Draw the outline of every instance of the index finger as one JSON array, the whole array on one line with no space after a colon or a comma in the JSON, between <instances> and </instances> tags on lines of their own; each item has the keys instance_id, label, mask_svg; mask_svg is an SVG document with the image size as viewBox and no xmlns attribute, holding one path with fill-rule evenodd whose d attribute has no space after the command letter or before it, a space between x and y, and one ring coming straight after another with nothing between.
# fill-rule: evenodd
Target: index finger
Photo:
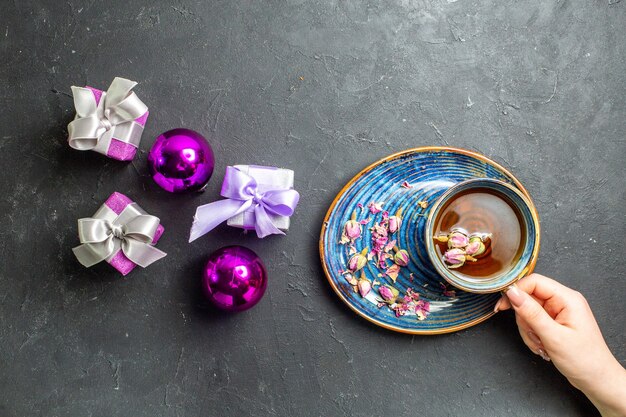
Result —
<instances>
[{"instance_id":1,"label":"index finger","mask_svg":"<svg viewBox=\"0 0 626 417\"><path fill-rule=\"evenodd\" d=\"M534 273L519 280L516 284L519 289L535 297L540 300L547 301L554 298L564 302L567 300L567 294L573 290L552 279L539 274Z\"/></svg>"},{"instance_id":2,"label":"index finger","mask_svg":"<svg viewBox=\"0 0 626 417\"><path fill-rule=\"evenodd\" d=\"M544 305L551 299L553 304L557 304L561 306L558 310L562 309L562 307L567 301L567 296L571 289L552 279L539 274L533 273L519 280L515 284L519 289L531 295L539 302ZM498 302L495 307L495 311L503 311L511 308L510 303L505 295ZM553 314L557 314L559 312L554 310Z\"/></svg>"}]
</instances>

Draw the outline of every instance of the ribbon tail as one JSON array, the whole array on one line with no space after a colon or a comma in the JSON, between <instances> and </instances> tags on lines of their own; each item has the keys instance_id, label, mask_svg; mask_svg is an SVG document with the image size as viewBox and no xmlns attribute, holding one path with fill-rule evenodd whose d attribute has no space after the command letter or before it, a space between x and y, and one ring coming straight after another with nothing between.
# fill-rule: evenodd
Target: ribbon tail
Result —
<instances>
[{"instance_id":1,"label":"ribbon tail","mask_svg":"<svg viewBox=\"0 0 626 417\"><path fill-rule=\"evenodd\" d=\"M292 188L288 190L275 190L266 192L263 197L263 204L266 210L270 213L285 216L291 216L294 212L300 197L298 192Z\"/></svg>"},{"instance_id":2,"label":"ribbon tail","mask_svg":"<svg viewBox=\"0 0 626 417\"><path fill-rule=\"evenodd\" d=\"M260 204L255 207L255 229L258 237L263 238L269 235L274 234L284 235L285 233L278 229L273 223L263 206Z\"/></svg>"},{"instance_id":3,"label":"ribbon tail","mask_svg":"<svg viewBox=\"0 0 626 417\"><path fill-rule=\"evenodd\" d=\"M133 239L124 239L122 246L122 251L127 258L136 264L144 268L156 261L166 256L166 253L149 244L143 243Z\"/></svg>"},{"instance_id":4,"label":"ribbon tail","mask_svg":"<svg viewBox=\"0 0 626 417\"><path fill-rule=\"evenodd\" d=\"M112 253L113 249L112 240L108 239L107 241L99 243L83 244L73 248L73 252L80 263L86 267L90 267L106 259Z\"/></svg>"},{"instance_id":5,"label":"ribbon tail","mask_svg":"<svg viewBox=\"0 0 626 417\"><path fill-rule=\"evenodd\" d=\"M68 142L71 147L78 150L90 150L96 147L100 136L105 132L105 129L100 126L99 119L95 116L88 116L90 117L78 118L69 123L68 128Z\"/></svg>"},{"instance_id":6,"label":"ribbon tail","mask_svg":"<svg viewBox=\"0 0 626 417\"><path fill-rule=\"evenodd\" d=\"M246 201L226 199L201 206L197 208L191 228L189 242L192 242L210 231L226 220L246 210L251 205L251 201Z\"/></svg>"}]
</instances>

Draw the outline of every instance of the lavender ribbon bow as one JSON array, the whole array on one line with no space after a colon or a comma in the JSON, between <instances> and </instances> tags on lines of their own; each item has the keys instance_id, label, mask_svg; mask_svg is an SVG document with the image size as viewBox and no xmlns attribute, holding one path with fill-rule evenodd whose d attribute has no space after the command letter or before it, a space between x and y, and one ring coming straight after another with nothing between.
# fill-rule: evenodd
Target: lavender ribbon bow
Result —
<instances>
[{"instance_id":1,"label":"lavender ribbon bow","mask_svg":"<svg viewBox=\"0 0 626 417\"><path fill-rule=\"evenodd\" d=\"M193 241L207 233L226 220L253 207L255 216L255 229L259 238L263 238L271 234L285 235L273 223L268 213L291 217L299 201L299 193L295 190L271 190L260 193L256 180L250 176L233 167L226 168L226 173L220 194L227 199L197 207L191 229L189 242Z\"/></svg>"}]
</instances>

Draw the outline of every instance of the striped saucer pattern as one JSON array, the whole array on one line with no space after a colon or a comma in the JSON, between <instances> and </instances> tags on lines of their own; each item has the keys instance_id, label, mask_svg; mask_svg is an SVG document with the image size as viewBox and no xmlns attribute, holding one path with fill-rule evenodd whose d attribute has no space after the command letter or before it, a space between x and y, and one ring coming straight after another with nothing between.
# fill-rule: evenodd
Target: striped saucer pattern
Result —
<instances>
[{"instance_id":1,"label":"striped saucer pattern","mask_svg":"<svg viewBox=\"0 0 626 417\"><path fill-rule=\"evenodd\" d=\"M424 241L424 228L430 208L442 193L455 183L474 178L492 178L507 182L517 187L529 198L528 194L518 180L496 163L477 153L453 148L428 147L413 149L392 155L366 168L348 183L335 199L328 211L322 229L320 241L320 255L327 278L338 296L355 312L373 323L392 330L414 334L435 334L452 332L472 326L490 317L500 294L475 294L444 286L445 280L438 275L428 258ZM430 314L422 321L413 313L398 317L388 307L378 307L376 290L372 290L365 299L355 292L342 273L348 269L349 246L340 244L343 227L355 210L359 220L372 218L369 224L363 226L363 234L355 243L357 252L372 245L371 226L382 219L382 213L372 215L367 208L370 202L383 202L383 209L393 216L399 208L403 209L401 229L392 237L397 240L397 247L409 251L410 261L406 267L402 267L395 286L402 296L409 287L418 292L421 298L430 302ZM363 271L370 281L377 280L385 285L389 278L378 276L381 272L376 266L374 261L369 261ZM429 205L422 209L417 201L425 201Z\"/></svg>"}]
</instances>

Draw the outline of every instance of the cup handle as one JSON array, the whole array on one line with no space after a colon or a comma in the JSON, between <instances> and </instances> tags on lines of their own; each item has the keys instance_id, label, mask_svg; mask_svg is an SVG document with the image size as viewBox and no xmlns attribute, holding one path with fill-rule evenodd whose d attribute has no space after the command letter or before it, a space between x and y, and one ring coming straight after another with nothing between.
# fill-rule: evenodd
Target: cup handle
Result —
<instances>
[{"instance_id":1,"label":"cup handle","mask_svg":"<svg viewBox=\"0 0 626 417\"><path fill-rule=\"evenodd\" d=\"M513 287L517 287L516 283L514 283L506 287L500 291L502 295L506 295L507 292Z\"/></svg>"}]
</instances>

